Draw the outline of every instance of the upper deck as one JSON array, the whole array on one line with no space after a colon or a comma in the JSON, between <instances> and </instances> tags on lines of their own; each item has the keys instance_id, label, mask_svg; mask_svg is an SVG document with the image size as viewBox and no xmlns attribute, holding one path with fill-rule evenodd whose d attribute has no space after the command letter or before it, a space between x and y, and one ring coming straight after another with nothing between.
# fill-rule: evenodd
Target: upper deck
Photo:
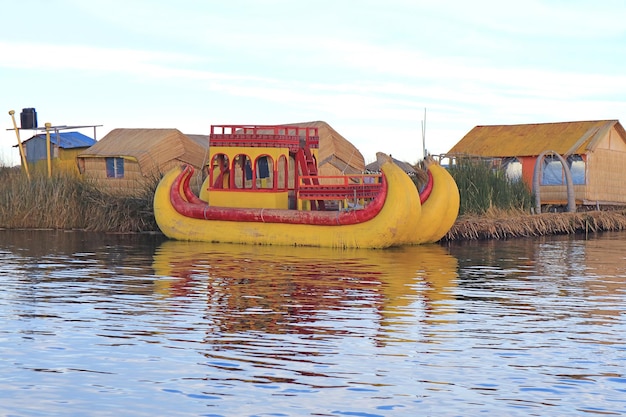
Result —
<instances>
[{"instance_id":1,"label":"upper deck","mask_svg":"<svg viewBox=\"0 0 626 417\"><path fill-rule=\"evenodd\" d=\"M319 136L317 127L290 126L283 125L212 125L209 140L210 146L227 147L255 147L278 148L288 148L290 152L296 152L300 149L307 147L310 149L319 148Z\"/></svg>"},{"instance_id":2,"label":"upper deck","mask_svg":"<svg viewBox=\"0 0 626 417\"><path fill-rule=\"evenodd\" d=\"M354 200L353 207L364 206L379 195L383 188L384 180L380 174L339 175L333 176L319 175L317 160L319 145L318 127L291 125L212 125L209 138L210 152L210 166L207 186L202 187L209 192L200 195L204 200L221 207L260 208L323 210L336 210ZM247 193L243 199L241 193Z\"/></svg>"}]
</instances>

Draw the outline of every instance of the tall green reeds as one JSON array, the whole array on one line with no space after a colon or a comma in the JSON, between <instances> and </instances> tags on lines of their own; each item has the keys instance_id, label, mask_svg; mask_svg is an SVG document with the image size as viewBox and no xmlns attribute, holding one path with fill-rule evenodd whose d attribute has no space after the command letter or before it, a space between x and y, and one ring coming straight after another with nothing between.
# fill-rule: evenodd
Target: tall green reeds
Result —
<instances>
[{"instance_id":1,"label":"tall green reeds","mask_svg":"<svg viewBox=\"0 0 626 417\"><path fill-rule=\"evenodd\" d=\"M88 182L69 174L57 173L50 178L46 175L37 173L31 175L30 181L19 168L0 167L0 228L41 228L64 229L81 229L93 231L116 232L137 232L158 230L152 211L152 199L155 189L147 186L145 193L136 197L116 196L101 191Z\"/></svg>"},{"instance_id":2,"label":"tall green reeds","mask_svg":"<svg viewBox=\"0 0 626 417\"><path fill-rule=\"evenodd\" d=\"M492 169L491 164L481 160L460 158L448 170L456 181L460 194L460 214L484 214L493 209L529 212L533 204L533 197L527 185L520 179L511 180L502 169Z\"/></svg>"}]
</instances>

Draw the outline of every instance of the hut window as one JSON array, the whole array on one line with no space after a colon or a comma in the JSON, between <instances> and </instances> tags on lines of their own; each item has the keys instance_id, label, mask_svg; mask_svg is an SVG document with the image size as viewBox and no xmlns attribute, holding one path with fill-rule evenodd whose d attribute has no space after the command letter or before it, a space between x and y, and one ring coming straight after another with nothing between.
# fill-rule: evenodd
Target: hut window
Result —
<instances>
[{"instance_id":1,"label":"hut window","mask_svg":"<svg viewBox=\"0 0 626 417\"><path fill-rule=\"evenodd\" d=\"M582 185L586 183L585 173L586 169L586 165L581 155L572 155L567 158L567 162L569 166L571 172L573 184L578 185Z\"/></svg>"},{"instance_id":2,"label":"hut window","mask_svg":"<svg viewBox=\"0 0 626 417\"><path fill-rule=\"evenodd\" d=\"M506 158L503 162L503 169L505 173L507 178L512 181L516 181L521 179L522 175L522 165L520 161L516 158Z\"/></svg>"},{"instance_id":3,"label":"hut window","mask_svg":"<svg viewBox=\"0 0 626 417\"><path fill-rule=\"evenodd\" d=\"M124 158L106 158L106 166L107 178L124 178Z\"/></svg>"},{"instance_id":4,"label":"hut window","mask_svg":"<svg viewBox=\"0 0 626 417\"><path fill-rule=\"evenodd\" d=\"M543 185L561 185L565 184L563 169L563 167L559 159L553 155L549 155L545 157L544 162L542 182Z\"/></svg>"}]
</instances>

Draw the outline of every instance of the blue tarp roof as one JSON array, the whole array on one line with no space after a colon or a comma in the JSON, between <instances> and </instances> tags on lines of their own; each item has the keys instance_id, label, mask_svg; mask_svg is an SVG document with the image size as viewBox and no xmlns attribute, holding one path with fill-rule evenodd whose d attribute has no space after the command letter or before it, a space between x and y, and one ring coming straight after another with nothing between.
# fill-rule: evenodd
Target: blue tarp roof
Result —
<instances>
[{"instance_id":1,"label":"blue tarp roof","mask_svg":"<svg viewBox=\"0 0 626 417\"><path fill-rule=\"evenodd\" d=\"M95 144L97 141L81 133L77 132L58 132L60 133L50 132L50 142L62 148L67 149L83 147L89 147ZM27 140L32 140L36 138L46 140L46 134L39 134L32 137Z\"/></svg>"}]
</instances>

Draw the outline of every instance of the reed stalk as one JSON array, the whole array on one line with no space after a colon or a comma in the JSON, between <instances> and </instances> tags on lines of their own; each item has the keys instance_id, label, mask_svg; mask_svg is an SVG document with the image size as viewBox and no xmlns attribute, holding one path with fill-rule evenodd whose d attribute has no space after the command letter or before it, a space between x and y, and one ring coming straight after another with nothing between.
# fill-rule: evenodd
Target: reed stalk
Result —
<instances>
[{"instance_id":1,"label":"reed stalk","mask_svg":"<svg viewBox=\"0 0 626 417\"><path fill-rule=\"evenodd\" d=\"M147 186L145 191L138 196L117 196L103 192L89 182L70 174L58 173L49 178L45 174L34 173L29 180L19 168L0 167L0 228L22 228L79 229L92 231L113 232L121 233L154 231L158 230L152 210L152 199L156 185Z\"/></svg>"},{"instance_id":2,"label":"reed stalk","mask_svg":"<svg viewBox=\"0 0 626 417\"><path fill-rule=\"evenodd\" d=\"M460 193L460 214L486 214L490 209L494 209L528 212L533 205L534 199L530 190L520 178L516 180L508 178L505 172L499 169L494 169L487 163L482 160L462 159L448 169L456 182Z\"/></svg>"}]
</instances>

